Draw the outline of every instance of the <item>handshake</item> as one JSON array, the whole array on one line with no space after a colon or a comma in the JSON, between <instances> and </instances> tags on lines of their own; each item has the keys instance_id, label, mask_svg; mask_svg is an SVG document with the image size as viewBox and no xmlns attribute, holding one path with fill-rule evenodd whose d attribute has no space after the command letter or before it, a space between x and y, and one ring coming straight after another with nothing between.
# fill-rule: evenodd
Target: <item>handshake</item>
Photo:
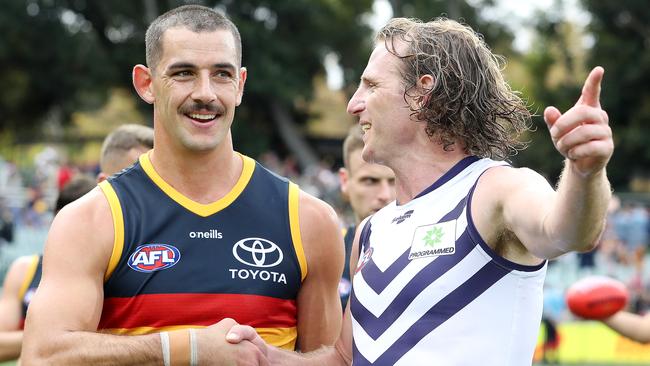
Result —
<instances>
[{"instance_id":1,"label":"handshake","mask_svg":"<svg viewBox=\"0 0 650 366\"><path fill-rule=\"evenodd\" d=\"M232 319L226 318L208 327L201 329L184 329L160 333L164 366L189 365L193 366L200 365L271 365L268 357L270 348L252 327L238 324Z\"/></svg>"}]
</instances>

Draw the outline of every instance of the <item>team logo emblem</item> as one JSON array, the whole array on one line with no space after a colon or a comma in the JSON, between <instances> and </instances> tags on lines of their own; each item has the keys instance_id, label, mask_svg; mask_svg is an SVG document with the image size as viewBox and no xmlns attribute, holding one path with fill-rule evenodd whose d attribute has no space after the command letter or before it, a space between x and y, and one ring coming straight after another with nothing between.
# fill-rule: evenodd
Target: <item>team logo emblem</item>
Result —
<instances>
[{"instance_id":1,"label":"team logo emblem","mask_svg":"<svg viewBox=\"0 0 650 366\"><path fill-rule=\"evenodd\" d=\"M128 263L129 267L136 271L148 273L169 268L178 263L181 257L180 252L176 247L165 244L146 244L138 247L129 258Z\"/></svg>"},{"instance_id":2,"label":"team logo emblem","mask_svg":"<svg viewBox=\"0 0 650 366\"><path fill-rule=\"evenodd\" d=\"M255 267L262 268L274 267L281 263L283 259L283 253L278 245L268 240L260 238L246 238L237 242L233 247L233 255L238 261L244 264Z\"/></svg>"},{"instance_id":3,"label":"team logo emblem","mask_svg":"<svg viewBox=\"0 0 650 366\"><path fill-rule=\"evenodd\" d=\"M366 250L363 256L360 260L358 265L355 271L355 274L362 270L362 269L370 260L372 256L374 250L372 246L370 248Z\"/></svg>"}]
</instances>

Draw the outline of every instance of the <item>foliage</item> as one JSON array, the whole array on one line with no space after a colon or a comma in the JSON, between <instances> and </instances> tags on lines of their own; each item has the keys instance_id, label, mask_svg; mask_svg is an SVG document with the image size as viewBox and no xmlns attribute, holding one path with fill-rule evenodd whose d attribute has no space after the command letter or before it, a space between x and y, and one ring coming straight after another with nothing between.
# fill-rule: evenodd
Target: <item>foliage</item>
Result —
<instances>
[{"instance_id":1,"label":"foliage","mask_svg":"<svg viewBox=\"0 0 650 366\"><path fill-rule=\"evenodd\" d=\"M650 56L650 8L645 0L629 0L621 2L612 2L592 0L583 0L584 7L591 13L592 19L589 28L594 37L595 42L591 55L590 64L601 65L606 69L601 103L608 111L615 138L616 149L609 171L616 186L625 186L634 176L650 179L650 145L648 141L650 134Z\"/></svg>"}]
</instances>

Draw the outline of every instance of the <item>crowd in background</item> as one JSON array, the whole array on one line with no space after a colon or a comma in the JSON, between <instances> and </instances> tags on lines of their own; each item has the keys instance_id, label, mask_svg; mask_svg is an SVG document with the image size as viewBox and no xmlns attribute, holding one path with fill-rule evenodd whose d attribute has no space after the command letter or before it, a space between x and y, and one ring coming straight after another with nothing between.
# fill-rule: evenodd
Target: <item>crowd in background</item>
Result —
<instances>
[{"instance_id":1,"label":"crowd in background","mask_svg":"<svg viewBox=\"0 0 650 366\"><path fill-rule=\"evenodd\" d=\"M631 295L630 310L642 314L650 309L650 271L648 246L650 242L650 207L647 201L620 197L615 195L610 208L607 226L597 250L586 253L571 253L550 262L545 287L545 313L547 317L556 321L570 320L572 316L566 307L564 293L570 284L583 277L590 275L603 275L615 278L627 284ZM71 165L52 148L45 148L41 153L37 154L31 167L20 169L13 163L0 157L0 281L4 277L8 264L18 256L41 250L52 218L52 208L59 190L76 174L84 174L94 178L99 170L97 165L81 166ZM337 210L343 226L353 223L352 214L340 194L336 164L326 159L317 164L301 171L296 159L291 156L283 158L270 151L257 157L258 161L273 171L294 181L304 190L328 202Z\"/></svg>"}]
</instances>

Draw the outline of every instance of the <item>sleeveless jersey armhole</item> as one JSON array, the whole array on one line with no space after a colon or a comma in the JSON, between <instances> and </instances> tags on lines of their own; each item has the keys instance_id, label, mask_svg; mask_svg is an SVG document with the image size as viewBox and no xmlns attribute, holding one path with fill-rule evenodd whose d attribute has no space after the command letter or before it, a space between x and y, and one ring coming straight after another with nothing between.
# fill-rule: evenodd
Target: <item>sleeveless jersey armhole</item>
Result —
<instances>
[{"instance_id":1,"label":"sleeveless jersey armhole","mask_svg":"<svg viewBox=\"0 0 650 366\"><path fill-rule=\"evenodd\" d=\"M113 220L114 234L114 240L112 252L104 278L104 282L108 281L116 267L122 255L124 244L124 219L119 199L115 191L108 181L99 182L99 186L108 200Z\"/></svg>"},{"instance_id":2,"label":"sleeveless jersey armhole","mask_svg":"<svg viewBox=\"0 0 650 366\"><path fill-rule=\"evenodd\" d=\"M33 255L30 262L26 272L18 294L20 300L22 299L27 291L33 279L37 269L40 257L39 255Z\"/></svg>"},{"instance_id":3,"label":"sleeveless jersey armhole","mask_svg":"<svg viewBox=\"0 0 650 366\"><path fill-rule=\"evenodd\" d=\"M289 182L289 189L288 201L289 209L289 220L291 237L296 255L300 266L301 276L301 281L304 281L308 271L306 259L300 231L299 214L299 188L295 183Z\"/></svg>"}]
</instances>

